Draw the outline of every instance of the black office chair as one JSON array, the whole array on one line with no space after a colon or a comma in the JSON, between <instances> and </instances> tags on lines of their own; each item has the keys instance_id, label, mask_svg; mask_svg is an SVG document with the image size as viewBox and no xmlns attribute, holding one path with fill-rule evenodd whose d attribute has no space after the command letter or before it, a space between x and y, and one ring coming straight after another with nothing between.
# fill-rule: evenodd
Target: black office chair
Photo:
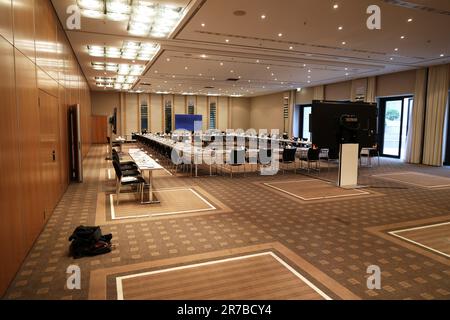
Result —
<instances>
[{"instance_id":1,"label":"black office chair","mask_svg":"<svg viewBox=\"0 0 450 320\"><path fill-rule=\"evenodd\" d=\"M319 160L325 160L327 163L327 171L329 171L329 160L330 162L329 153L329 149L327 148L321 148L319 154Z\"/></svg>"},{"instance_id":2,"label":"black office chair","mask_svg":"<svg viewBox=\"0 0 450 320\"><path fill-rule=\"evenodd\" d=\"M316 166L315 170L317 170L320 174L320 149L309 148L306 154L307 155L303 155L300 157L301 165L305 160L307 163L307 169L309 173L311 169L311 164L313 164L313 162Z\"/></svg>"},{"instance_id":3,"label":"black office chair","mask_svg":"<svg viewBox=\"0 0 450 320\"><path fill-rule=\"evenodd\" d=\"M116 161L113 161L113 165L115 170L117 179L116 188L116 205L119 205L119 196L121 189L122 186L136 186L137 188L137 192L140 192L141 198L141 203L143 200L143 192L145 183L145 179L140 176L128 176L130 177L125 176L123 172L121 171L120 166Z\"/></svg>"},{"instance_id":4,"label":"black office chair","mask_svg":"<svg viewBox=\"0 0 450 320\"><path fill-rule=\"evenodd\" d=\"M278 160L281 162L279 163L283 165L283 173L285 173L285 169L284 165L286 165L288 168L290 164L293 164L294 166L294 171L296 174L296 167L295 163L296 159L296 154L297 148L293 147L289 148L285 148L283 149L282 158Z\"/></svg>"},{"instance_id":5,"label":"black office chair","mask_svg":"<svg viewBox=\"0 0 450 320\"><path fill-rule=\"evenodd\" d=\"M246 150L244 149L232 149L234 150L231 150L229 161L228 159L227 164L229 166L231 178L233 177L233 168L243 166L244 170L244 177L246 173L245 165L246 163L245 157L246 159Z\"/></svg>"}]
</instances>

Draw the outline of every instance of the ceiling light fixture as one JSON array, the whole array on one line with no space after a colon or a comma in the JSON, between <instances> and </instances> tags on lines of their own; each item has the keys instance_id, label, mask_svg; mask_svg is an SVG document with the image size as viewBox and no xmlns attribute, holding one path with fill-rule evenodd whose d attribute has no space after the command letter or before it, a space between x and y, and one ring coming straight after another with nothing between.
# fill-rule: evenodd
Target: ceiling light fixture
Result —
<instances>
[{"instance_id":1,"label":"ceiling light fixture","mask_svg":"<svg viewBox=\"0 0 450 320\"><path fill-rule=\"evenodd\" d=\"M403 34L400 38L403 40L404 38L405 40L405 36Z\"/></svg>"},{"instance_id":2,"label":"ceiling light fixture","mask_svg":"<svg viewBox=\"0 0 450 320\"><path fill-rule=\"evenodd\" d=\"M346 45L346 42L344 41L343 40L342 45Z\"/></svg>"},{"instance_id":3,"label":"ceiling light fixture","mask_svg":"<svg viewBox=\"0 0 450 320\"><path fill-rule=\"evenodd\" d=\"M261 19L264 19L262 20L266 19L266 15L264 13L262 16L261 14Z\"/></svg>"},{"instance_id":4,"label":"ceiling light fixture","mask_svg":"<svg viewBox=\"0 0 450 320\"><path fill-rule=\"evenodd\" d=\"M283 35L284 34L280 33L279 32L278 37L282 37Z\"/></svg>"},{"instance_id":5,"label":"ceiling light fixture","mask_svg":"<svg viewBox=\"0 0 450 320\"><path fill-rule=\"evenodd\" d=\"M338 29L339 30L343 30L343 26L339 26Z\"/></svg>"},{"instance_id":6,"label":"ceiling light fixture","mask_svg":"<svg viewBox=\"0 0 450 320\"><path fill-rule=\"evenodd\" d=\"M293 46L290 46L289 49L292 50L293 50Z\"/></svg>"},{"instance_id":7,"label":"ceiling light fixture","mask_svg":"<svg viewBox=\"0 0 450 320\"><path fill-rule=\"evenodd\" d=\"M444 57L445 56L442 52L442 54L440 54L440 57Z\"/></svg>"},{"instance_id":8,"label":"ceiling light fixture","mask_svg":"<svg viewBox=\"0 0 450 320\"><path fill-rule=\"evenodd\" d=\"M201 23L201 27L205 27L206 26L205 23Z\"/></svg>"},{"instance_id":9,"label":"ceiling light fixture","mask_svg":"<svg viewBox=\"0 0 450 320\"><path fill-rule=\"evenodd\" d=\"M78 7L80 8L83 15L90 18L101 19L106 19L114 21L124 21L128 20L128 26L127 30L131 34L139 36L149 36L160 38L168 37L182 19L183 13L183 8L174 6L146 1L110 0L77 0Z\"/></svg>"},{"instance_id":10,"label":"ceiling light fixture","mask_svg":"<svg viewBox=\"0 0 450 320\"><path fill-rule=\"evenodd\" d=\"M339 7L339 5L338 4L334 4L333 7L333 9L338 9Z\"/></svg>"},{"instance_id":11,"label":"ceiling light fixture","mask_svg":"<svg viewBox=\"0 0 450 320\"><path fill-rule=\"evenodd\" d=\"M395 47L394 51L398 51L400 49L396 48Z\"/></svg>"},{"instance_id":12,"label":"ceiling light fixture","mask_svg":"<svg viewBox=\"0 0 450 320\"><path fill-rule=\"evenodd\" d=\"M413 18L410 18L406 21L408 22L412 22L413 20Z\"/></svg>"},{"instance_id":13,"label":"ceiling light fixture","mask_svg":"<svg viewBox=\"0 0 450 320\"><path fill-rule=\"evenodd\" d=\"M108 58L120 58L129 60L133 60L148 61L152 60L157 53L160 49L160 45L156 43L148 43L129 41L125 41L121 48L114 47L96 46L88 46L88 52L90 56Z\"/></svg>"}]
</instances>

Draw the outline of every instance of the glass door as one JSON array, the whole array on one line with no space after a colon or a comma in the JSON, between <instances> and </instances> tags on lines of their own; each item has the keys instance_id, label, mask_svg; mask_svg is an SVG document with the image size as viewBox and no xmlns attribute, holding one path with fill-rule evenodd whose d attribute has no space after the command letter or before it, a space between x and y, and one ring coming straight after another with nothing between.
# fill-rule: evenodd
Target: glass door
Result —
<instances>
[{"instance_id":1,"label":"glass door","mask_svg":"<svg viewBox=\"0 0 450 320\"><path fill-rule=\"evenodd\" d=\"M380 152L382 156L388 157L399 158L405 153L408 130L409 115L412 107L413 101L413 97L397 97L393 98L382 98L380 101L380 106L379 131L381 134L379 143L380 145Z\"/></svg>"}]
</instances>

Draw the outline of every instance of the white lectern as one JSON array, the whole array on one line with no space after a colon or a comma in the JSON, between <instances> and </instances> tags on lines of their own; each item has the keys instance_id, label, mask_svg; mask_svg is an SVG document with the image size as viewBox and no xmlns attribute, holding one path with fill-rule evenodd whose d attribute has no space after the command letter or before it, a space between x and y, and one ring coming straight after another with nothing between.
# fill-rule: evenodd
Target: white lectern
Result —
<instances>
[{"instance_id":1,"label":"white lectern","mask_svg":"<svg viewBox=\"0 0 450 320\"><path fill-rule=\"evenodd\" d=\"M358 162L359 144L340 144L340 151L338 185L340 187L356 187L358 183Z\"/></svg>"}]
</instances>

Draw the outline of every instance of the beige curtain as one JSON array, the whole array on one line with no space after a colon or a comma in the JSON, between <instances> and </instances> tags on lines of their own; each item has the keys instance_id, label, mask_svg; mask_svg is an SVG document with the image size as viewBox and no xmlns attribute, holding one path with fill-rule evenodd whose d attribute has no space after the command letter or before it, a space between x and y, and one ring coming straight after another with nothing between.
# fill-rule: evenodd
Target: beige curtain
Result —
<instances>
[{"instance_id":1,"label":"beige curtain","mask_svg":"<svg viewBox=\"0 0 450 320\"><path fill-rule=\"evenodd\" d=\"M429 70L427 96L427 103L425 119L425 132L424 141L423 164L435 166L442 166L443 138L448 94L449 78L449 64L440 66L430 67Z\"/></svg>"},{"instance_id":2,"label":"beige curtain","mask_svg":"<svg viewBox=\"0 0 450 320\"><path fill-rule=\"evenodd\" d=\"M314 87L314 92L313 99L316 100L324 100L325 96L324 91L324 86L322 85L323 86L318 86Z\"/></svg>"},{"instance_id":3,"label":"beige curtain","mask_svg":"<svg viewBox=\"0 0 450 320\"><path fill-rule=\"evenodd\" d=\"M376 102L376 77L369 77L367 80L367 87L365 99L365 102L374 103Z\"/></svg>"},{"instance_id":4,"label":"beige curtain","mask_svg":"<svg viewBox=\"0 0 450 320\"><path fill-rule=\"evenodd\" d=\"M427 76L427 69L418 69L416 72L416 79L414 97L414 104L410 115L409 132L408 136L405 161L414 164L420 164L422 159L423 137L423 128L425 113L426 92Z\"/></svg>"}]
</instances>

